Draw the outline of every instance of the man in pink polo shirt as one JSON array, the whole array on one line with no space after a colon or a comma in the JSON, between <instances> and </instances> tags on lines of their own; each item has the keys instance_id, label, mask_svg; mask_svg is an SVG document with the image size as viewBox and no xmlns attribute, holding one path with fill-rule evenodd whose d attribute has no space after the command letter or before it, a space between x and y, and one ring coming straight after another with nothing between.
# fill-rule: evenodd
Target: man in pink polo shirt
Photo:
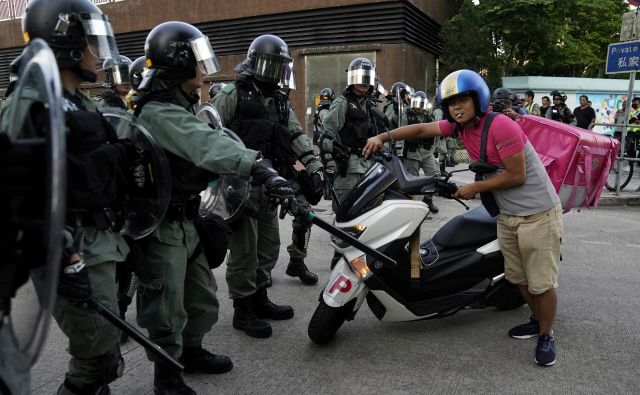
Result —
<instances>
[{"instance_id":1,"label":"man in pink polo shirt","mask_svg":"<svg viewBox=\"0 0 640 395\"><path fill-rule=\"evenodd\" d=\"M535 151L518 124L503 114L496 114L488 129L485 164L492 165L494 169L477 179L481 180L460 187L456 194L457 198L472 199L480 193L493 198L497 214L498 238L505 261L505 275L507 280L518 285L532 312L529 322L512 328L508 333L512 338L523 339L539 336L534 361L541 366L552 366L555 362L555 341L552 328L556 310L557 297L556 293L562 226L560 200L546 172ZM440 121L424 124L409 125L369 139L364 149L365 156L382 148L386 141L459 135L472 161L478 161L481 156L481 139L489 105L490 92L487 85L480 75L470 70L459 70L447 76L439 86L438 95L445 119ZM491 205L483 197L483 203L491 213Z\"/></svg>"}]
</instances>

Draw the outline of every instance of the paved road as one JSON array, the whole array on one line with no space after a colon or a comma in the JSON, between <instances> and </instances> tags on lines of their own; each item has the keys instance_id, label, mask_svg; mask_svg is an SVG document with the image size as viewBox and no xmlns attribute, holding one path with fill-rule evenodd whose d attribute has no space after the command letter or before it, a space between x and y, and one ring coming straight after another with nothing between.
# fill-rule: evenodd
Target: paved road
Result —
<instances>
[{"instance_id":1,"label":"paved road","mask_svg":"<svg viewBox=\"0 0 640 395\"><path fill-rule=\"evenodd\" d=\"M306 335L307 325L316 305L321 286L305 286L284 274L287 260L284 242L281 257L274 271L274 285L269 295L275 302L288 302L294 306L297 315L290 321L273 323L274 335L268 339L252 339L231 327L232 309L224 279L224 266L215 270L221 302L220 320L205 340L208 349L232 356L235 366L232 372L220 376L188 375L185 380L201 394L224 393L336 393L638 393L640 389L640 302L638 290L640 283L639 207L603 207L564 215L565 233L560 279L558 316L556 327L558 362L553 368L540 368L533 364L534 340L513 340L505 334L509 328L528 319L528 310L524 307L513 311L467 310L445 319L398 324L380 323L364 305L353 321L345 323L332 344L322 347L314 345ZM34 394L53 394L61 381L66 368L65 339L54 323L45 349L33 372L32 385ZM123 347L127 368L123 377L111 386L114 394L151 394L152 368L140 347L130 341ZM328 262L332 254L328 234L314 228L310 247L308 264L324 284L329 274ZM463 209L457 202L436 200L442 211L425 222L423 236L427 237ZM290 220L284 220L281 227L281 240L289 241ZM331 219L328 202L321 202L318 212L321 217ZM129 320L134 321L135 311L129 311Z\"/></svg>"}]
</instances>

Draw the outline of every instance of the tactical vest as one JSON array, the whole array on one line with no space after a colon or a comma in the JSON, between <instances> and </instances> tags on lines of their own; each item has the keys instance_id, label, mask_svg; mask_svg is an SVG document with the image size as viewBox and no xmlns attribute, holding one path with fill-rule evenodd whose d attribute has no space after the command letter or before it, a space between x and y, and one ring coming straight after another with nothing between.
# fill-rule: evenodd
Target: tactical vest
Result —
<instances>
[{"instance_id":1,"label":"tactical vest","mask_svg":"<svg viewBox=\"0 0 640 395\"><path fill-rule=\"evenodd\" d=\"M77 97L71 96L65 91L67 138L67 224L74 226L94 226L100 229L115 228L122 216L117 214L121 211L118 199L126 192L127 182L125 147L119 143L116 133L100 113L89 111Z\"/></svg>"},{"instance_id":2,"label":"tactical vest","mask_svg":"<svg viewBox=\"0 0 640 395\"><path fill-rule=\"evenodd\" d=\"M193 163L164 149L171 171L171 200L172 204L182 202L198 194L202 191L206 189L210 180L214 179L216 175L207 170L198 167ZM146 94L139 100L134 115L138 117L144 106L151 101L156 101L181 106L173 95L167 91L159 91ZM194 113L192 107L190 112Z\"/></svg>"},{"instance_id":3,"label":"tactical vest","mask_svg":"<svg viewBox=\"0 0 640 395\"><path fill-rule=\"evenodd\" d=\"M391 125L388 119L385 115L384 112L372 103L371 110L371 117L373 121L375 132L378 134L384 133L391 129Z\"/></svg>"},{"instance_id":4,"label":"tactical vest","mask_svg":"<svg viewBox=\"0 0 640 395\"><path fill-rule=\"evenodd\" d=\"M429 138L425 139L413 139L405 141L405 148L410 150L412 149L415 151L416 148L420 146L424 147L426 149L431 149L435 141L435 138ZM409 125L422 123L422 118L421 120L419 116L414 110L408 108L406 109L407 123Z\"/></svg>"},{"instance_id":5,"label":"tactical vest","mask_svg":"<svg viewBox=\"0 0 640 395\"><path fill-rule=\"evenodd\" d=\"M347 110L345 118L345 123L338 133L342 143L352 149L352 151L361 151L365 145L368 138L376 135L373 119L371 119L371 104L366 100L366 111L362 110L355 95L350 92L346 91L342 94L347 100Z\"/></svg>"},{"instance_id":6,"label":"tactical vest","mask_svg":"<svg viewBox=\"0 0 640 395\"><path fill-rule=\"evenodd\" d=\"M108 90L110 91L105 91L96 96L99 97L105 102L108 107L121 108L119 109L127 110L127 106L126 106L118 95L112 91Z\"/></svg>"},{"instance_id":7,"label":"tactical vest","mask_svg":"<svg viewBox=\"0 0 640 395\"><path fill-rule=\"evenodd\" d=\"M274 168L283 176L291 171L292 165L296 163L297 158L291 147L291 142L298 136L289 130L289 108L288 97L280 91L275 91L267 108L259 98L260 93L249 79L235 80L237 99L233 120L229 126L240 138L247 148L262 152L263 156L271 161Z\"/></svg>"}]
</instances>

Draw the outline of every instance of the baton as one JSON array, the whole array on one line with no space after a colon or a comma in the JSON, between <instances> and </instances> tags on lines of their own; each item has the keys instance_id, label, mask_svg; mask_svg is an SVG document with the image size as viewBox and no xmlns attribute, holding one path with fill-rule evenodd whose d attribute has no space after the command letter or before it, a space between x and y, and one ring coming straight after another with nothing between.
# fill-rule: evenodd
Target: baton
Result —
<instances>
[{"instance_id":1,"label":"baton","mask_svg":"<svg viewBox=\"0 0 640 395\"><path fill-rule=\"evenodd\" d=\"M97 300L93 299L92 302L96 311L116 327L127 334L147 350L159 358L165 363L167 363L180 370L184 370L184 366L159 346L152 341L137 329L122 319L107 307Z\"/></svg>"},{"instance_id":2,"label":"baton","mask_svg":"<svg viewBox=\"0 0 640 395\"><path fill-rule=\"evenodd\" d=\"M347 233L325 221L317 217L313 211L301 208L299 208L297 214L305 219L309 222L315 225L346 242L352 246L373 257L383 262L391 268L395 268L397 266L397 262L393 259L373 248L363 243Z\"/></svg>"}]
</instances>

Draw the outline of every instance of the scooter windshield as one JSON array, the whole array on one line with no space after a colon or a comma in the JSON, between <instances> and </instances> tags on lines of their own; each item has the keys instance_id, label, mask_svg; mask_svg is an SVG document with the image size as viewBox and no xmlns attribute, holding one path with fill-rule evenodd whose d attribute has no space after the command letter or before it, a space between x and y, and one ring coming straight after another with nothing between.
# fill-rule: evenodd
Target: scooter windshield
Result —
<instances>
[{"instance_id":1,"label":"scooter windshield","mask_svg":"<svg viewBox=\"0 0 640 395\"><path fill-rule=\"evenodd\" d=\"M345 222L353 219L374 207L382 203L384 193L396 180L396 178L389 169L379 163L374 163L360 179L354 188L345 196L336 213L336 221L341 222Z\"/></svg>"}]
</instances>

